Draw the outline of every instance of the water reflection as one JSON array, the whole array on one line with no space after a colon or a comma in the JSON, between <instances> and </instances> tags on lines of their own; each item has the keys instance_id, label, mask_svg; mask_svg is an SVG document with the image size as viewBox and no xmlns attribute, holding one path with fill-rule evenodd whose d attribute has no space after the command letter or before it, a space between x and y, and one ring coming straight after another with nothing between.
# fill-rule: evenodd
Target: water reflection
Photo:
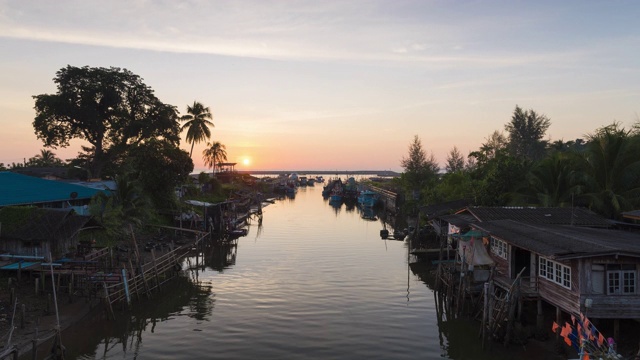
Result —
<instances>
[{"instance_id":1,"label":"water reflection","mask_svg":"<svg viewBox=\"0 0 640 360\"><path fill-rule=\"evenodd\" d=\"M157 324L170 321L176 317L181 316L192 318L197 321L209 321L215 304L215 294L212 294L212 287L208 284L194 282L189 277L181 276L172 281L170 287L165 287L160 293L154 294L154 298L130 312L120 313L116 320L106 320L102 317L96 317L90 321L91 326L74 327L64 332L64 338L67 342L72 339L73 343L68 343L66 358L71 359L104 359L113 357L114 353L121 354L117 357L128 359L134 359L139 356L144 333L155 333Z\"/></svg>"},{"instance_id":2,"label":"water reflection","mask_svg":"<svg viewBox=\"0 0 640 360\"><path fill-rule=\"evenodd\" d=\"M116 358L129 359L185 358L254 359L417 359L482 359L471 343L478 343L476 330L457 328L465 324L473 326L473 321L448 318L433 291L432 269L429 264L416 262L403 241L380 241L379 229L387 227L392 230L406 228L401 215L395 216L384 212L368 210L322 200L321 186L303 188L293 198L284 198L265 208L264 223L252 221L248 235L233 241L213 241L200 247L185 259L181 277L173 281L160 293L147 300L141 299L134 311L121 313L116 321L96 320L78 327L73 334L64 333L71 355L67 358L96 359Z\"/></svg>"}]
</instances>

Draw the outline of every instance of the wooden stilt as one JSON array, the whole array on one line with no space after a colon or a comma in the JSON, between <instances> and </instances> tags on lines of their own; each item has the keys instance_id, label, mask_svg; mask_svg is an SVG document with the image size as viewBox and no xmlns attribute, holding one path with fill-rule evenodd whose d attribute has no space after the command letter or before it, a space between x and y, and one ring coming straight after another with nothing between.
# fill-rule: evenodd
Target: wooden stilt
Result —
<instances>
[{"instance_id":1,"label":"wooden stilt","mask_svg":"<svg viewBox=\"0 0 640 360\"><path fill-rule=\"evenodd\" d=\"M541 337L544 333L544 316L542 308L542 300L538 299L536 303L537 307L536 326L538 336Z\"/></svg>"}]
</instances>

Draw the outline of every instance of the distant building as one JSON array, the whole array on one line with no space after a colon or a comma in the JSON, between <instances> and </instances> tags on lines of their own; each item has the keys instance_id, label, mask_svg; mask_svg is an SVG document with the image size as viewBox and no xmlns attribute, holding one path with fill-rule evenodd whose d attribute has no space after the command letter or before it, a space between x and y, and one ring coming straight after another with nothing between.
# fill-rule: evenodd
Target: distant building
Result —
<instances>
[{"instance_id":1,"label":"distant building","mask_svg":"<svg viewBox=\"0 0 640 360\"><path fill-rule=\"evenodd\" d=\"M50 253L54 258L58 258L73 254L78 248L78 236L81 230L91 228L93 224L90 216L77 215L73 209L54 209L30 207L5 207L0 209L0 259L3 253L18 255L48 258Z\"/></svg>"}]
</instances>

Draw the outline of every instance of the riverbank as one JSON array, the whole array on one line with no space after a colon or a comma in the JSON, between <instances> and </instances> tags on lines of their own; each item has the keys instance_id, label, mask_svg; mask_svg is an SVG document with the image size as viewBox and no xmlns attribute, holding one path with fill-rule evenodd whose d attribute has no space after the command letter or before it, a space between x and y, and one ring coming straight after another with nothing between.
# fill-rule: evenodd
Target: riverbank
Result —
<instances>
[{"instance_id":1,"label":"riverbank","mask_svg":"<svg viewBox=\"0 0 640 360\"><path fill-rule=\"evenodd\" d=\"M36 295L32 285L24 282L16 284L13 288L18 305L16 311L16 316L12 319L14 305L10 303L11 290L7 289L8 278L3 276L2 280L4 284L0 293L0 349L0 354L9 348L15 347L20 356L32 353L34 345L39 346L55 337L58 324L62 331L79 322L92 313L104 311L103 305L97 300L76 299L75 301L70 301L68 296L58 297L58 314L57 316L53 302L49 295ZM11 333L12 320L14 328ZM41 355L44 350L40 349Z\"/></svg>"}]
</instances>

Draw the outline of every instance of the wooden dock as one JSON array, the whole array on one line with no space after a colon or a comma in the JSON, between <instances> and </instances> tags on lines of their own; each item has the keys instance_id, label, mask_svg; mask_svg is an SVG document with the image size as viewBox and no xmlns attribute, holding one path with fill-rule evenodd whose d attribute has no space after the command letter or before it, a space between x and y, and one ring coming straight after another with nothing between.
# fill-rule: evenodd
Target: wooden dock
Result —
<instances>
[{"instance_id":1,"label":"wooden dock","mask_svg":"<svg viewBox=\"0 0 640 360\"><path fill-rule=\"evenodd\" d=\"M394 192L385 189L370 185L363 185L368 190L374 191L379 194L380 198L379 199L383 205L386 211L388 211L394 214L398 211L401 205L401 199L402 197L398 194Z\"/></svg>"}]
</instances>

